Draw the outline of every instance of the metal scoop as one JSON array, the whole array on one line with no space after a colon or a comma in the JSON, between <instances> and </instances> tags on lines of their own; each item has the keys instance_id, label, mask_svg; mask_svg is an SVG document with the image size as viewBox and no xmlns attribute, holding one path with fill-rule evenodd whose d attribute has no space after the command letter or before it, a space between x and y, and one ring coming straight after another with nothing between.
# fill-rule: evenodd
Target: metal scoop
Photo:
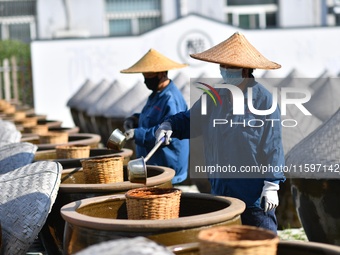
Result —
<instances>
[{"instance_id":1,"label":"metal scoop","mask_svg":"<svg viewBox=\"0 0 340 255\"><path fill-rule=\"evenodd\" d=\"M107 142L107 148L114 149L118 151L120 151L124 146L126 142L126 137L117 127L111 134Z\"/></svg>"},{"instance_id":2,"label":"metal scoop","mask_svg":"<svg viewBox=\"0 0 340 255\"><path fill-rule=\"evenodd\" d=\"M127 165L128 174L128 178L130 182L135 183L141 183L145 184L147 179L147 174L146 163L156 151L165 140L165 136L164 135L157 143L147 155L145 158L143 157L132 160L129 161Z\"/></svg>"}]
</instances>

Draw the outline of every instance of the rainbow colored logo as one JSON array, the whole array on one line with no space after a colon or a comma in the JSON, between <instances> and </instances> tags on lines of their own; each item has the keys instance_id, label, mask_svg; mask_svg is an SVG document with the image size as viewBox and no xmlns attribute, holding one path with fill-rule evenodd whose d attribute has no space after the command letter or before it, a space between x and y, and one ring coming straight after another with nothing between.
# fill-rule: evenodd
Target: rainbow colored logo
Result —
<instances>
[{"instance_id":1,"label":"rainbow colored logo","mask_svg":"<svg viewBox=\"0 0 340 255\"><path fill-rule=\"evenodd\" d=\"M199 89L203 91L210 96L213 101L215 105L216 107L217 105L217 100L219 103L219 105L222 105L222 101L220 96L216 90L216 89L209 85L202 82L196 82L204 86L207 87L205 88L199 87L196 87ZM206 88L208 88L207 90Z\"/></svg>"}]
</instances>

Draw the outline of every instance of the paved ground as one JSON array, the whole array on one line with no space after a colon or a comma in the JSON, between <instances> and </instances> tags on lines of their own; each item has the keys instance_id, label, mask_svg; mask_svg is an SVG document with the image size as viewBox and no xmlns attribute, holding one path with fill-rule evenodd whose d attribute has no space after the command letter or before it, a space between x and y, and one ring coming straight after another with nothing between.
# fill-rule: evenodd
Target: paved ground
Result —
<instances>
[{"instance_id":1,"label":"paved ground","mask_svg":"<svg viewBox=\"0 0 340 255\"><path fill-rule=\"evenodd\" d=\"M280 240L287 241L308 241L308 240L303 228L295 228L291 229L287 229L278 231L278 235L280 238Z\"/></svg>"}]
</instances>

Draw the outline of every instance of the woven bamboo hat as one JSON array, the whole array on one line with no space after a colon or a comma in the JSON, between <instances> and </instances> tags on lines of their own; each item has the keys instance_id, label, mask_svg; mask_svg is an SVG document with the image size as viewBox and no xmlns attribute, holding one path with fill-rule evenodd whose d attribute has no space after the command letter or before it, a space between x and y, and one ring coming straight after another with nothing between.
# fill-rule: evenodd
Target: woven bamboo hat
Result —
<instances>
[{"instance_id":1,"label":"woven bamboo hat","mask_svg":"<svg viewBox=\"0 0 340 255\"><path fill-rule=\"evenodd\" d=\"M230 37L226 40L207 50L203 52L189 55L193 58L209 62L227 65L246 68L261 69L277 69L282 66L265 58L254 46L252 46L249 42L245 37L245 36L238 32L236 32Z\"/></svg>"},{"instance_id":2,"label":"woven bamboo hat","mask_svg":"<svg viewBox=\"0 0 340 255\"><path fill-rule=\"evenodd\" d=\"M174 61L166 57L155 50L154 49L150 49L142 58L129 68L127 69L121 70L121 73L141 73L158 72L162 72L174 69L182 68L187 66L187 64L181 64Z\"/></svg>"}]
</instances>

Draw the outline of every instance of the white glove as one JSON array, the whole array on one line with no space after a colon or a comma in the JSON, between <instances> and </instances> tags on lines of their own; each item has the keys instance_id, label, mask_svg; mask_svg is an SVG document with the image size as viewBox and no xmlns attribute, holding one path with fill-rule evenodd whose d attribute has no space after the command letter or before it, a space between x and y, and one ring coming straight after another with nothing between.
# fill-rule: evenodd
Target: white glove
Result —
<instances>
[{"instance_id":1,"label":"white glove","mask_svg":"<svg viewBox=\"0 0 340 255\"><path fill-rule=\"evenodd\" d=\"M171 124L168 122L163 122L156 131L155 133L156 143L158 143L165 135L165 139L164 144L169 146L171 138L170 140L170 138L173 131L172 130Z\"/></svg>"},{"instance_id":2,"label":"white glove","mask_svg":"<svg viewBox=\"0 0 340 255\"><path fill-rule=\"evenodd\" d=\"M277 191L279 190L279 185L275 183L267 181L264 181L264 185L262 191L260 200L261 202L261 207L263 207L264 211L267 212L267 211L275 209L278 206L279 202L278 195Z\"/></svg>"},{"instance_id":3,"label":"white glove","mask_svg":"<svg viewBox=\"0 0 340 255\"><path fill-rule=\"evenodd\" d=\"M125 130L124 136L125 134L126 140L128 140L134 139L134 129L130 129L126 131Z\"/></svg>"},{"instance_id":4,"label":"white glove","mask_svg":"<svg viewBox=\"0 0 340 255\"><path fill-rule=\"evenodd\" d=\"M123 127L126 132L127 130L135 128L135 121L133 117L128 117L130 118L126 118L123 124Z\"/></svg>"}]
</instances>

